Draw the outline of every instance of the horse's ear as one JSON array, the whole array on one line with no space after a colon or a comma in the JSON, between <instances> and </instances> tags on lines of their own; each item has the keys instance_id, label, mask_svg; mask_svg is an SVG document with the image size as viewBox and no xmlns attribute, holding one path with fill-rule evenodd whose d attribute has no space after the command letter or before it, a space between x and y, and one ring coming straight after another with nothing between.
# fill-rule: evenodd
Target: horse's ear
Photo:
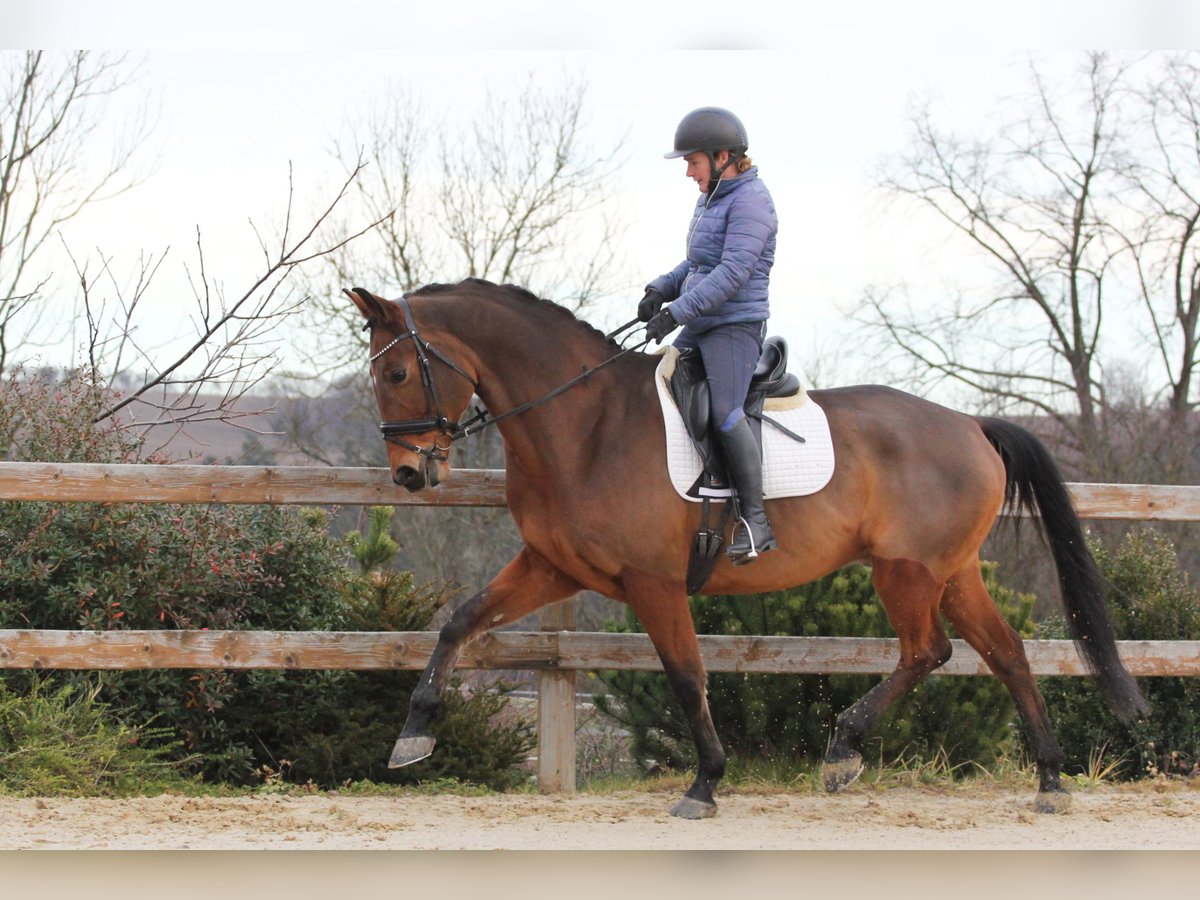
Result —
<instances>
[{"instance_id":1,"label":"horse's ear","mask_svg":"<svg viewBox=\"0 0 1200 900\"><path fill-rule=\"evenodd\" d=\"M374 295L363 288L356 287L352 289L343 289L343 293L347 295L354 303L369 325L379 321L386 320L388 316L386 301Z\"/></svg>"}]
</instances>

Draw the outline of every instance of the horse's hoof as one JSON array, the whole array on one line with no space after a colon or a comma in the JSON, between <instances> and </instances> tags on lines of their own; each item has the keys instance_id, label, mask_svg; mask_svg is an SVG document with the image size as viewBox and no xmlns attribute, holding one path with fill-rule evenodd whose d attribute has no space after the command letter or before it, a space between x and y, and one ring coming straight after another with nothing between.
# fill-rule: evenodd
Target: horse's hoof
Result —
<instances>
[{"instance_id":1,"label":"horse's hoof","mask_svg":"<svg viewBox=\"0 0 1200 900\"><path fill-rule=\"evenodd\" d=\"M1061 789L1056 791L1039 791L1034 802L1034 809L1037 813L1050 814L1063 814L1069 812L1072 801L1071 793Z\"/></svg>"},{"instance_id":2,"label":"horse's hoof","mask_svg":"<svg viewBox=\"0 0 1200 900\"><path fill-rule=\"evenodd\" d=\"M408 737L402 736L396 741L388 764L388 768L399 768L417 762L430 756L436 743L434 738L426 736Z\"/></svg>"},{"instance_id":3,"label":"horse's hoof","mask_svg":"<svg viewBox=\"0 0 1200 900\"><path fill-rule=\"evenodd\" d=\"M670 811L671 816L687 819L701 819L715 816L717 809L716 802L708 802L685 796L673 806Z\"/></svg>"},{"instance_id":4,"label":"horse's hoof","mask_svg":"<svg viewBox=\"0 0 1200 900\"><path fill-rule=\"evenodd\" d=\"M846 759L835 761L824 761L822 768L822 774L825 790L831 793L843 791L859 777L864 767L861 754L855 753Z\"/></svg>"}]
</instances>

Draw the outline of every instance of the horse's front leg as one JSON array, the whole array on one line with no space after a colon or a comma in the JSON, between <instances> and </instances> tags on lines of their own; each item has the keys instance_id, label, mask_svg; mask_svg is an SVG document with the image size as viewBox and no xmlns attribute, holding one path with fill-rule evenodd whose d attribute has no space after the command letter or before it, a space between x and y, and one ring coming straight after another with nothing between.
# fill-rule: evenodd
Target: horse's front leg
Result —
<instances>
[{"instance_id":1,"label":"horse's front leg","mask_svg":"<svg viewBox=\"0 0 1200 900\"><path fill-rule=\"evenodd\" d=\"M389 767L396 768L416 762L430 755L435 743L429 728L442 708L443 696L462 648L481 632L517 619L549 603L565 599L581 590L581 586L528 548L523 548L513 560L481 591L460 607L440 631L438 642L411 698L409 716L390 756Z\"/></svg>"},{"instance_id":2,"label":"horse's front leg","mask_svg":"<svg viewBox=\"0 0 1200 900\"><path fill-rule=\"evenodd\" d=\"M685 713L697 749L698 765L697 777L682 799L671 808L670 815L692 819L711 817L716 813L714 789L724 774L726 758L711 718L706 695L706 675L684 584L640 574L623 577L627 600L655 646L670 684Z\"/></svg>"}]
</instances>

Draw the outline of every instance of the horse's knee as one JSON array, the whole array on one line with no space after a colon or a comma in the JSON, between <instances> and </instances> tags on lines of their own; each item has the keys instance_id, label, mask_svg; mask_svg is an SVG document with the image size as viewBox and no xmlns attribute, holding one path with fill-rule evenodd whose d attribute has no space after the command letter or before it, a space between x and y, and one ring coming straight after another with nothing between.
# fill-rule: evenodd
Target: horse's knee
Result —
<instances>
[{"instance_id":1,"label":"horse's knee","mask_svg":"<svg viewBox=\"0 0 1200 900\"><path fill-rule=\"evenodd\" d=\"M439 642L451 646L455 646L469 637L478 617L477 611L482 594L477 594L457 609L439 631Z\"/></svg>"},{"instance_id":2,"label":"horse's knee","mask_svg":"<svg viewBox=\"0 0 1200 900\"><path fill-rule=\"evenodd\" d=\"M461 610L455 613L450 619L439 631L439 642L446 645L455 646L467 637L469 632L467 620L460 614Z\"/></svg>"}]
</instances>

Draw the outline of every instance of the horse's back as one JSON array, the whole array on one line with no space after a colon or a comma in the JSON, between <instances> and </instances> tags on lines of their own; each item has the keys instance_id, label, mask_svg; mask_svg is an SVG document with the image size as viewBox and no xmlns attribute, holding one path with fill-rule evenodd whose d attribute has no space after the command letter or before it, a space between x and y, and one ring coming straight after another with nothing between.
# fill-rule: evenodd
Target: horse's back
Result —
<instances>
[{"instance_id":1,"label":"horse's back","mask_svg":"<svg viewBox=\"0 0 1200 900\"><path fill-rule=\"evenodd\" d=\"M856 497L861 509L863 539L875 555L921 559L961 556L960 549L971 545L975 552L991 527L1003 501L1005 477L1003 463L973 417L891 387L866 385L810 392L813 399L826 411L832 433L836 463L831 500L840 505L843 495Z\"/></svg>"},{"instance_id":2,"label":"horse's back","mask_svg":"<svg viewBox=\"0 0 1200 900\"><path fill-rule=\"evenodd\" d=\"M897 466L916 465L923 468L929 463L955 471L1003 472L995 467L999 460L974 417L900 390L880 385L858 386L811 391L810 396L826 412L839 458L844 455L866 453L875 461L890 460Z\"/></svg>"}]
</instances>

